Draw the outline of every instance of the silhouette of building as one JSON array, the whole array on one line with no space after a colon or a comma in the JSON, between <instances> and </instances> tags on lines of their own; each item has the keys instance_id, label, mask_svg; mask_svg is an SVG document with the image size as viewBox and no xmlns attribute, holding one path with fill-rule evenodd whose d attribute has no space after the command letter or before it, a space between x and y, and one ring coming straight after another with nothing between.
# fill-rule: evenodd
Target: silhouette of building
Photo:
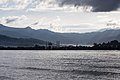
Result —
<instances>
[{"instance_id":1,"label":"silhouette of building","mask_svg":"<svg viewBox=\"0 0 120 80\"><path fill-rule=\"evenodd\" d=\"M56 41L56 47L60 47L60 41Z\"/></svg>"}]
</instances>

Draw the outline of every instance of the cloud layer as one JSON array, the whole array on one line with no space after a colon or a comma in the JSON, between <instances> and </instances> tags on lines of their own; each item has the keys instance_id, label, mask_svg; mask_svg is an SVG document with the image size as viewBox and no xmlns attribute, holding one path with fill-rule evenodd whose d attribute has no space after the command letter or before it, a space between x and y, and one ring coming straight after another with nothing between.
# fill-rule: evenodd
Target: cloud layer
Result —
<instances>
[{"instance_id":1,"label":"cloud layer","mask_svg":"<svg viewBox=\"0 0 120 80\"><path fill-rule=\"evenodd\" d=\"M23 15L21 16L12 16L4 17L0 18L0 24L8 24L13 23L16 22L14 23L27 20L27 17Z\"/></svg>"},{"instance_id":2,"label":"cloud layer","mask_svg":"<svg viewBox=\"0 0 120 80\"><path fill-rule=\"evenodd\" d=\"M75 8L73 9L78 9L78 11L80 7L84 7L82 9L86 10L89 9L94 12L106 12L116 10L120 8L120 0L0 0L0 9L18 9L16 10L21 9L40 9L38 10L44 9L42 10L46 9L49 10L47 9L52 10L67 10L71 9Z\"/></svg>"},{"instance_id":3,"label":"cloud layer","mask_svg":"<svg viewBox=\"0 0 120 80\"><path fill-rule=\"evenodd\" d=\"M120 0L58 0L60 5L62 6L67 5L74 5L76 7L82 6L86 8L87 7L91 6L92 7L92 11L95 12L104 12L116 10L119 8L120 8Z\"/></svg>"}]
</instances>

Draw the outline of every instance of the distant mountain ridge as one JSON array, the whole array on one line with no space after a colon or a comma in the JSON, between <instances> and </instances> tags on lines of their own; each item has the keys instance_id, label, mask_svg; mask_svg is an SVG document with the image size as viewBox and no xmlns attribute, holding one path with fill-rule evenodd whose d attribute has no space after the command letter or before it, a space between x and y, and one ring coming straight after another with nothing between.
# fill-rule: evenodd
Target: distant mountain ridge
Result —
<instances>
[{"instance_id":1,"label":"distant mountain ridge","mask_svg":"<svg viewBox=\"0 0 120 80\"><path fill-rule=\"evenodd\" d=\"M29 27L23 28L14 28L6 26L5 26L1 24L0 27L0 34L5 35L10 37L21 38L32 38L41 40L46 41L54 42L59 41L64 44L84 44L82 45L97 43L106 42L114 40L116 40L120 41L120 29L111 29L103 31L94 32L84 33L59 33L50 31L46 29L41 29L35 30Z\"/></svg>"},{"instance_id":2,"label":"distant mountain ridge","mask_svg":"<svg viewBox=\"0 0 120 80\"><path fill-rule=\"evenodd\" d=\"M21 47L19 46L25 47L39 45L45 45L46 43L46 42L41 40L30 38L16 38L10 37L3 35L0 34L0 46L16 46Z\"/></svg>"}]
</instances>

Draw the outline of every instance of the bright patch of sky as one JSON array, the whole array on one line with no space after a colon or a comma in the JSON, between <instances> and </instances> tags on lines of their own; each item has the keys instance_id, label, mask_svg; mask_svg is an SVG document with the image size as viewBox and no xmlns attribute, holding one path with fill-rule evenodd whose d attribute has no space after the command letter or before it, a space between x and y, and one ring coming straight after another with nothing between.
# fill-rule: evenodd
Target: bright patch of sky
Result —
<instances>
[{"instance_id":1,"label":"bright patch of sky","mask_svg":"<svg viewBox=\"0 0 120 80\"><path fill-rule=\"evenodd\" d=\"M80 4L76 4L79 2L75 2L76 0L0 0L0 23L8 26L19 27L23 28L29 26L35 29L48 29L52 31L59 32L79 32L79 33L83 32L87 32L96 31L100 29L107 28L120 27L120 14L119 7L114 7L114 6L111 8L110 9L105 7L107 9L105 10L104 11L103 7L98 7L100 8L96 9L96 5L91 2L91 4L87 4L89 0L82 1L84 0L78 0L82 5ZM116 5L118 5L117 3L115 2ZM82 6L84 5L88 5L86 6ZM109 0L112 1L114 1L113 0ZM93 0L96 1L98 0ZM104 0L100 0L102 1ZM114 0L115 1L117 0Z\"/></svg>"}]
</instances>

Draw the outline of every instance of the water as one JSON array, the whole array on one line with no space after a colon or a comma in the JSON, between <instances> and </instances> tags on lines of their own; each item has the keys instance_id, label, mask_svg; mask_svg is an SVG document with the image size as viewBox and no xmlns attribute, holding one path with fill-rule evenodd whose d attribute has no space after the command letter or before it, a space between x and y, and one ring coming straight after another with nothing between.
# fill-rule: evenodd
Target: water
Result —
<instances>
[{"instance_id":1,"label":"water","mask_svg":"<svg viewBox=\"0 0 120 80\"><path fill-rule=\"evenodd\" d=\"M84 51L80 50L82 51L0 51L0 80L120 80L120 51Z\"/></svg>"}]
</instances>

